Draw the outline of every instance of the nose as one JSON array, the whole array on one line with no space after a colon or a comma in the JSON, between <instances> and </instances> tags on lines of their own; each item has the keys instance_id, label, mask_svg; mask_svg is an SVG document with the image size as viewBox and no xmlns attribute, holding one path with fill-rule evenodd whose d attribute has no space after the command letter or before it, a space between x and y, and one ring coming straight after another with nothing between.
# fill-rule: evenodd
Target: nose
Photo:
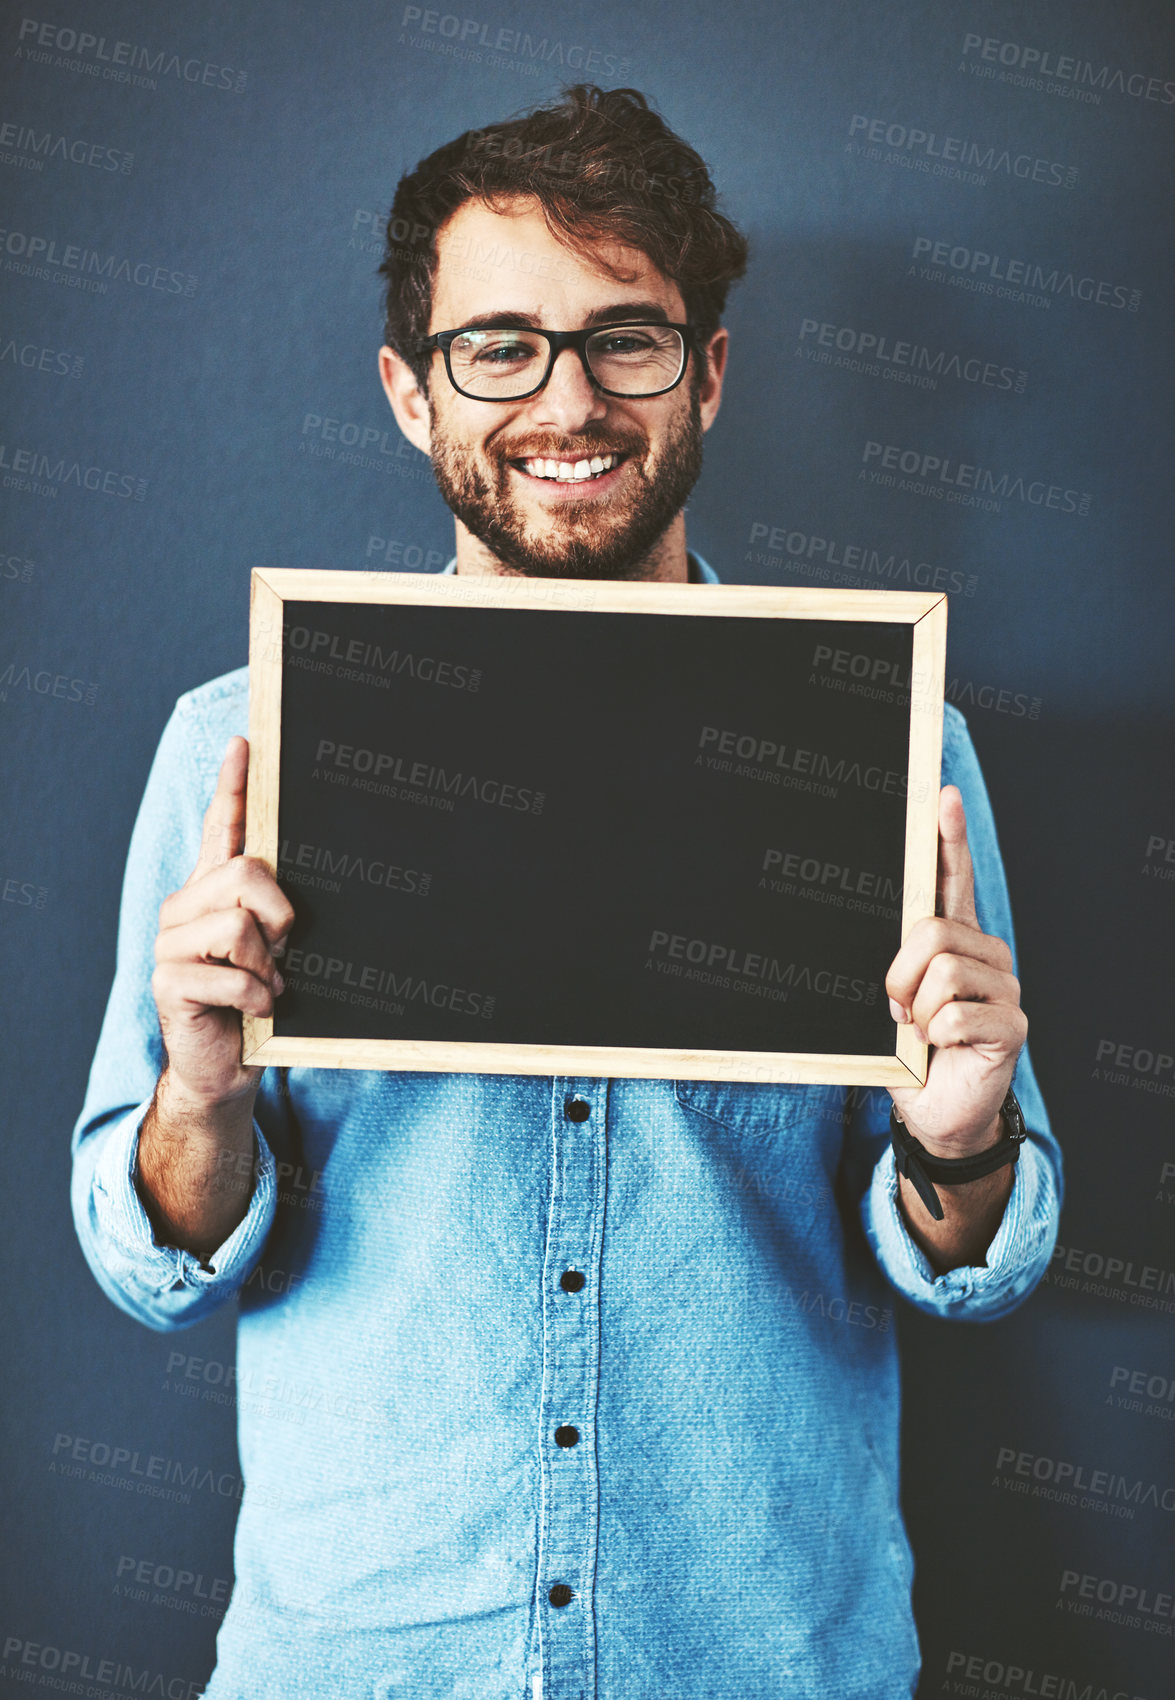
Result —
<instances>
[{"instance_id":1,"label":"nose","mask_svg":"<svg viewBox=\"0 0 1175 1700\"><path fill-rule=\"evenodd\" d=\"M592 384L575 349L562 349L556 357L547 384L529 403L531 418L535 425L546 425L570 434L580 431L589 421L602 419L607 414L608 400Z\"/></svg>"}]
</instances>

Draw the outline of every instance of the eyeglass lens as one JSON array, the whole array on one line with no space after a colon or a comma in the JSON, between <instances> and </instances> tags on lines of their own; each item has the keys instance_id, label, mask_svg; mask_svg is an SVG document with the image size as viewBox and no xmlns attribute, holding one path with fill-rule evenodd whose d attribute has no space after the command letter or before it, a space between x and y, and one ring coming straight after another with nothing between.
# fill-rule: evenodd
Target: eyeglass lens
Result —
<instances>
[{"instance_id":1,"label":"eyeglass lens","mask_svg":"<svg viewBox=\"0 0 1175 1700\"><path fill-rule=\"evenodd\" d=\"M451 343L450 356L453 380L460 389L475 397L506 400L523 396L541 382L549 357L549 345L541 335L526 329L483 329L465 331ZM589 370L602 388L630 397L655 393L671 387L681 375L685 353L682 335L669 327L654 325L605 327L587 339L585 352Z\"/></svg>"}]
</instances>

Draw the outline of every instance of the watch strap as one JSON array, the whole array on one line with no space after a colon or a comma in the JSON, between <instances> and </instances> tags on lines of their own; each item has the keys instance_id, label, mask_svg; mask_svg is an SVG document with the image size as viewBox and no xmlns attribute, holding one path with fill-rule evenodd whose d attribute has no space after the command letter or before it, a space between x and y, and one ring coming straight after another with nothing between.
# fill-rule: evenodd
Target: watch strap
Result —
<instances>
[{"instance_id":1,"label":"watch strap","mask_svg":"<svg viewBox=\"0 0 1175 1700\"><path fill-rule=\"evenodd\" d=\"M908 1177L934 1221L943 1220L944 1212L932 1181L938 1180L946 1184L964 1184L1018 1160L1021 1147L1027 1136L1022 1110L1010 1086L999 1112L1005 1128L1003 1137L994 1145L980 1152L960 1158L950 1159L932 1155L910 1131L898 1116L896 1105L891 1105L890 1120L891 1141L898 1173Z\"/></svg>"}]
</instances>

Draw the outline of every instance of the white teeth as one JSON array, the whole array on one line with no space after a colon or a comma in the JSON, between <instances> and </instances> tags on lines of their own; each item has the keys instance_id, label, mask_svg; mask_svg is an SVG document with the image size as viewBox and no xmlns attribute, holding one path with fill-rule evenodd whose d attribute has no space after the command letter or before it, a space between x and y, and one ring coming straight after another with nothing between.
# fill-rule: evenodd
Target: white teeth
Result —
<instances>
[{"instance_id":1,"label":"white teeth","mask_svg":"<svg viewBox=\"0 0 1175 1700\"><path fill-rule=\"evenodd\" d=\"M584 481L611 470L617 461L614 453L580 460L574 463L538 457L534 457L522 463L526 471L532 476L566 482Z\"/></svg>"}]
</instances>

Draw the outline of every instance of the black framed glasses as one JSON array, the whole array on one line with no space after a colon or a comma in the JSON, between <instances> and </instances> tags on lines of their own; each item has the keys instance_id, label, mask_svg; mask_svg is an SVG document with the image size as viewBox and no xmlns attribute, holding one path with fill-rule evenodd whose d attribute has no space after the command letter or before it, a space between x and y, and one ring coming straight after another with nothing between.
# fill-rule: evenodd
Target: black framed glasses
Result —
<instances>
[{"instance_id":1,"label":"black framed glasses","mask_svg":"<svg viewBox=\"0 0 1175 1700\"><path fill-rule=\"evenodd\" d=\"M437 332L418 342L418 351L441 350L450 384L463 396L495 402L522 400L538 393L548 381L557 355L569 347L577 352L589 379L601 393L618 398L643 398L665 394L681 383L694 339L691 325L656 322L613 324L567 332L494 324Z\"/></svg>"}]
</instances>

